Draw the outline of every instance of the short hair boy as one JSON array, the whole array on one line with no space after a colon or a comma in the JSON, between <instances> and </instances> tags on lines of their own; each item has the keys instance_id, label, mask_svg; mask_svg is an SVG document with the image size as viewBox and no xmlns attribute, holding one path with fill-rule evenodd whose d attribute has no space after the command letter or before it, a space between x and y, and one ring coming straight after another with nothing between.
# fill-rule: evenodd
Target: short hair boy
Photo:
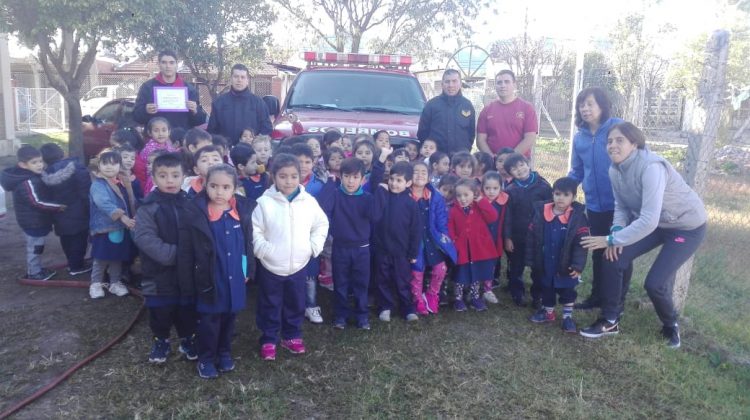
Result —
<instances>
[{"instance_id":1,"label":"short hair boy","mask_svg":"<svg viewBox=\"0 0 750 420\"><path fill-rule=\"evenodd\" d=\"M269 186L269 179L268 175L265 171L261 173L258 169L257 154L251 146L245 143L239 143L232 148L230 153L230 157L236 168L238 173L241 186L240 192L246 197L254 202L262 195Z\"/></svg>"},{"instance_id":2,"label":"short hair boy","mask_svg":"<svg viewBox=\"0 0 750 420\"><path fill-rule=\"evenodd\" d=\"M44 163L40 152L32 146L26 145L19 148L17 152L18 166L5 169L0 176L0 184L5 191L12 192L16 219L26 238L26 248L27 270L26 278L34 280L49 280L56 272L42 267L41 256L44 250L46 236L52 229L52 214L64 211L66 207L64 205L48 201L48 190L41 178L44 167Z\"/></svg>"},{"instance_id":3,"label":"short hair boy","mask_svg":"<svg viewBox=\"0 0 750 420\"><path fill-rule=\"evenodd\" d=\"M145 199L136 214L136 224L133 234L133 239L140 251L142 270L142 291L149 309L150 325L154 339L148 362L157 363L165 363L170 352L169 337L173 324L181 340L179 350L189 360L196 360L198 356L195 348L194 337L196 330L196 314L188 296L183 296L178 282L177 265L178 241L181 217L188 200L185 192L180 188L185 177L180 153L167 153L157 157L152 164L152 178L156 188Z\"/></svg>"},{"instance_id":4,"label":"short hair boy","mask_svg":"<svg viewBox=\"0 0 750 420\"><path fill-rule=\"evenodd\" d=\"M338 329L344 329L350 315L355 316L357 328L368 330L370 326L368 318L368 289L371 276L370 267L371 256L370 245L373 224L380 220L387 195L385 188L378 188L371 194L362 187L365 171L365 164L357 158L346 158L341 165L341 177L339 182L326 184L320 198L321 206L328 217L333 238L331 259L333 268L333 278L335 298L333 326ZM355 304L353 312L349 304L349 295L354 295Z\"/></svg>"},{"instance_id":5,"label":"short hair boy","mask_svg":"<svg viewBox=\"0 0 750 420\"><path fill-rule=\"evenodd\" d=\"M504 163L504 168L513 178L506 191L509 197L503 228L503 235L508 258L508 267L509 286L512 298L516 305L523 306L523 302L525 291L522 278L525 267L526 239L529 224L533 215L533 203L540 201L545 202L552 199L552 190L550 184L540 175L529 167L528 160L522 154L514 153L507 157ZM541 306L541 280L539 270L532 267L531 273L532 283L531 291L532 305L537 307Z\"/></svg>"},{"instance_id":6,"label":"short hair boy","mask_svg":"<svg viewBox=\"0 0 750 420\"><path fill-rule=\"evenodd\" d=\"M186 192L189 199L194 198L197 194L203 190L204 182L209 169L214 166L224 163L220 148L212 145L208 145L197 150L193 156L194 165L193 170L196 175L185 178L181 188Z\"/></svg>"},{"instance_id":7,"label":"short hair boy","mask_svg":"<svg viewBox=\"0 0 750 420\"><path fill-rule=\"evenodd\" d=\"M576 333L576 325L572 317L573 308L577 295L575 290L587 259L587 250L581 246L581 239L589 234L589 229L584 206L575 201L578 182L572 178L564 177L556 180L553 186L553 197L551 201L534 203L534 215L528 231L526 243L526 264L539 272L542 300L543 307L530 317L530 321L537 323L555 322L554 307L557 299L563 306L563 314L562 329L568 333Z\"/></svg>"},{"instance_id":8,"label":"short hair boy","mask_svg":"<svg viewBox=\"0 0 750 420\"><path fill-rule=\"evenodd\" d=\"M413 168L409 162L398 162L391 168L388 180L388 190L383 215L376 226L373 241L378 304L381 321L388 322L395 302L391 290L396 291L402 315L409 321L418 321L410 290L411 266L417 259L422 225L417 204L412 198L409 188L412 182Z\"/></svg>"},{"instance_id":9,"label":"short hair boy","mask_svg":"<svg viewBox=\"0 0 750 420\"><path fill-rule=\"evenodd\" d=\"M43 159L47 167L40 177L48 189L50 201L66 205L65 211L52 214L55 233L59 236L61 245L67 260L69 274L74 275L82 274L92 269L83 262L88 247L89 225L89 194L91 183L91 176L86 167L75 158L65 158L63 149L55 143L48 143L41 146L40 151ZM135 161L135 152L133 151L131 162ZM127 144L121 147L131 147Z\"/></svg>"}]
</instances>

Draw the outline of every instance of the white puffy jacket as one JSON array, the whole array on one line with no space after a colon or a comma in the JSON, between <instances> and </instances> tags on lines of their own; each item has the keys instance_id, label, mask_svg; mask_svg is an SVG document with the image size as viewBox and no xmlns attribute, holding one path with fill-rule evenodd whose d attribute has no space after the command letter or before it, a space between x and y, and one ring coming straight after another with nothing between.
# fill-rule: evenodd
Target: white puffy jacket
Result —
<instances>
[{"instance_id":1,"label":"white puffy jacket","mask_svg":"<svg viewBox=\"0 0 750 420\"><path fill-rule=\"evenodd\" d=\"M266 269L279 276L287 276L295 273L304 268L310 259L319 255L323 248L328 233L329 221L314 197L304 191L304 186L300 185L301 191L291 202L272 185L257 201L257 205L252 215L253 235L253 246L255 255Z\"/></svg>"}]
</instances>

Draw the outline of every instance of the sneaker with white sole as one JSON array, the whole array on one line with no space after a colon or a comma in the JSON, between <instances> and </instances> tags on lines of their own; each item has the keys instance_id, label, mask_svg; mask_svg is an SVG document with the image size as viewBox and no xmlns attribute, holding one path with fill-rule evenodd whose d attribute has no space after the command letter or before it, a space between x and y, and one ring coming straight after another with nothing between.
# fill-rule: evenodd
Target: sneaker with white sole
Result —
<instances>
[{"instance_id":1,"label":"sneaker with white sole","mask_svg":"<svg viewBox=\"0 0 750 420\"><path fill-rule=\"evenodd\" d=\"M305 308L305 317L312 323L316 324L320 324L324 322L320 312L320 307L313 307L309 308Z\"/></svg>"},{"instance_id":2,"label":"sneaker with white sole","mask_svg":"<svg viewBox=\"0 0 750 420\"><path fill-rule=\"evenodd\" d=\"M89 265L81 268L73 269L68 269L68 273L72 276L76 276L82 274L92 271L92 267L93 266Z\"/></svg>"},{"instance_id":3,"label":"sneaker with white sole","mask_svg":"<svg viewBox=\"0 0 750 420\"><path fill-rule=\"evenodd\" d=\"M674 325L673 327L664 326L661 331L661 335L667 340L667 346L671 348L676 349L681 346L681 340L678 326Z\"/></svg>"},{"instance_id":4,"label":"sneaker with white sole","mask_svg":"<svg viewBox=\"0 0 750 420\"><path fill-rule=\"evenodd\" d=\"M382 310L379 315L379 319L384 322L390 322L391 318L391 311L389 310Z\"/></svg>"},{"instance_id":5,"label":"sneaker with white sole","mask_svg":"<svg viewBox=\"0 0 750 420\"><path fill-rule=\"evenodd\" d=\"M89 293L91 299L97 299L102 298L106 295L105 294L102 284L98 282L90 284Z\"/></svg>"},{"instance_id":6,"label":"sneaker with white sole","mask_svg":"<svg viewBox=\"0 0 750 420\"><path fill-rule=\"evenodd\" d=\"M418 315L414 313L408 313L406 317L406 321L411 322L418 321L419 319Z\"/></svg>"},{"instance_id":7,"label":"sneaker with white sole","mask_svg":"<svg viewBox=\"0 0 750 420\"><path fill-rule=\"evenodd\" d=\"M615 323L611 323L607 320L603 318L599 318L590 326L581 330L580 329L580 334L585 337L590 338L598 338L609 335L614 335L619 333L619 325L616 320Z\"/></svg>"},{"instance_id":8,"label":"sneaker with white sole","mask_svg":"<svg viewBox=\"0 0 750 420\"><path fill-rule=\"evenodd\" d=\"M485 291L483 295L483 299L488 303L494 304L498 304L499 302L495 294L491 291Z\"/></svg>"},{"instance_id":9,"label":"sneaker with white sole","mask_svg":"<svg viewBox=\"0 0 750 420\"><path fill-rule=\"evenodd\" d=\"M126 286L121 282L114 282L112 283L111 283L108 289L110 293L111 293L119 297L125 296L129 294L129 292Z\"/></svg>"},{"instance_id":10,"label":"sneaker with white sole","mask_svg":"<svg viewBox=\"0 0 750 420\"><path fill-rule=\"evenodd\" d=\"M56 273L55 271L49 269L43 268L40 272L33 275L28 274L26 275L26 279L42 281L46 281L52 278Z\"/></svg>"}]
</instances>

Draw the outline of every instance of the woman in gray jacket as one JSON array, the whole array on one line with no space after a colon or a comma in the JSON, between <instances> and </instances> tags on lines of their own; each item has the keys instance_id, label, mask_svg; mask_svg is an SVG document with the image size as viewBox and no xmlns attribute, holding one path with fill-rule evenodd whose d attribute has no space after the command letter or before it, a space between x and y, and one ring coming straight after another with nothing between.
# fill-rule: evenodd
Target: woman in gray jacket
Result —
<instances>
[{"instance_id":1,"label":"woman in gray jacket","mask_svg":"<svg viewBox=\"0 0 750 420\"><path fill-rule=\"evenodd\" d=\"M615 197L615 209L613 226L608 236L593 236L582 239L582 245L591 250L604 248L601 318L589 327L581 330L581 335L592 338L619 333L618 318L622 310L621 301L623 274L629 265L638 257L660 246L661 250L647 274L644 286L663 325L662 332L670 347L680 347L680 339L677 321L678 316L673 301L673 288L676 270L695 253L705 237L707 216L702 200L685 182L679 173L664 159L646 149L644 133L631 123L623 122L612 127L608 134L607 151L612 161L609 174Z\"/></svg>"}]
</instances>

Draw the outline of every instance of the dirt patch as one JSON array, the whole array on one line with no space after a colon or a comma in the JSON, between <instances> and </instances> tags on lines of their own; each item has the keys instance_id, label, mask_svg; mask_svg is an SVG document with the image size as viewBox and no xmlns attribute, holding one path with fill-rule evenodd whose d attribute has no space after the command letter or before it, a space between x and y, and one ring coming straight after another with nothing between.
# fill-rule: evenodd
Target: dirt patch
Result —
<instances>
[{"instance_id":1,"label":"dirt patch","mask_svg":"<svg viewBox=\"0 0 750 420\"><path fill-rule=\"evenodd\" d=\"M119 298L110 297L93 302L88 298L88 289L35 287L20 285L17 280L25 274L25 241L12 212L0 221L0 236L2 243L0 250L0 317L3 321L3 332L0 339L0 395L3 395L0 405L1 410L31 394L74 364L99 348L125 328L139 306L139 301L133 297ZM46 266L61 265L64 260L57 237L52 234L48 236L43 260ZM59 269L55 279L71 279L65 269ZM75 280L89 280L84 276Z\"/></svg>"}]
</instances>

